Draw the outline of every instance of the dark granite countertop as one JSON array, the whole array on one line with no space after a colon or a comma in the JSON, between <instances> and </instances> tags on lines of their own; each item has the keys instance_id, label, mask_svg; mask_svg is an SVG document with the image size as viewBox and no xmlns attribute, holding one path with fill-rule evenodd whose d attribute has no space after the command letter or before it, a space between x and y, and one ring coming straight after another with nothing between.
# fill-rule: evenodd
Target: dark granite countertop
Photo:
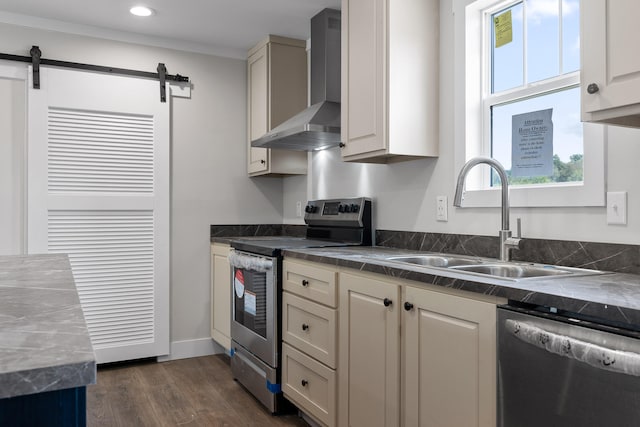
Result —
<instances>
[{"instance_id":1,"label":"dark granite countertop","mask_svg":"<svg viewBox=\"0 0 640 427\"><path fill-rule=\"evenodd\" d=\"M4 398L84 386L96 383L96 361L67 255L26 255L22 256L0 256L0 398Z\"/></svg>"},{"instance_id":2,"label":"dark granite countertop","mask_svg":"<svg viewBox=\"0 0 640 427\"><path fill-rule=\"evenodd\" d=\"M640 325L640 275L610 272L595 275L560 277L532 278L513 280L474 275L449 269L426 267L383 260L386 255L416 254L421 252L408 250L380 247L353 247L349 248L321 248L288 250L284 251L285 258L295 258L376 273L392 277L432 284L449 288L474 292L542 306L552 307L637 329Z\"/></svg>"}]
</instances>

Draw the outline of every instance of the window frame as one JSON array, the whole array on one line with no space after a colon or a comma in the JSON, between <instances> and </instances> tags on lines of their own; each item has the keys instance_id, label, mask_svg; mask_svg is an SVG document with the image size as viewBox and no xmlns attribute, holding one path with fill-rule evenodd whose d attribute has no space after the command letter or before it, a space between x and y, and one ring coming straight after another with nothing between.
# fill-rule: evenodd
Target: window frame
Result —
<instances>
[{"instance_id":1,"label":"window frame","mask_svg":"<svg viewBox=\"0 0 640 427\"><path fill-rule=\"evenodd\" d=\"M490 78L486 72L490 60L486 43L488 43L485 12L493 10L499 4L505 4L504 0L453 0L454 26L454 112L454 158L455 180L465 162L473 157L490 154L491 134L490 114L485 113L485 92L489 86L485 80ZM606 127L598 124L583 123L584 170L583 181L574 183L534 184L523 186L510 186L510 204L514 207L551 207L604 206L606 186ZM488 167L478 166L469 172L463 205L467 207L487 207L500 206L500 187L490 187ZM571 85L579 82L580 70L537 83L527 84L528 90L538 92L545 89L550 80Z\"/></svg>"}]
</instances>

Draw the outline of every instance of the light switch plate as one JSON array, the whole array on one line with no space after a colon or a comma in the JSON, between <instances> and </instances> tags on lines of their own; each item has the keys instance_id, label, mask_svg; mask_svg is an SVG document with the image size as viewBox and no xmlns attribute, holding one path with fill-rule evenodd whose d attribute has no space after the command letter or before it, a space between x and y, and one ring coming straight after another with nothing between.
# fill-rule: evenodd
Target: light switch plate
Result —
<instances>
[{"instance_id":1,"label":"light switch plate","mask_svg":"<svg viewBox=\"0 0 640 427\"><path fill-rule=\"evenodd\" d=\"M607 192L607 224L627 225L627 192Z\"/></svg>"},{"instance_id":2,"label":"light switch plate","mask_svg":"<svg viewBox=\"0 0 640 427\"><path fill-rule=\"evenodd\" d=\"M444 222L448 221L447 202L447 196L437 196L436 202L437 200L436 209L437 207L436 217L437 221L444 221Z\"/></svg>"}]
</instances>

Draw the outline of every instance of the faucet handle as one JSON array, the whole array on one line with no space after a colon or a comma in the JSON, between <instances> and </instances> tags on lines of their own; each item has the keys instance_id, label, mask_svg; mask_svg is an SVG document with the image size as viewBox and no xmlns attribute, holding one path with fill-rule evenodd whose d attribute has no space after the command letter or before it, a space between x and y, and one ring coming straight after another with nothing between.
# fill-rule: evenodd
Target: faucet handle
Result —
<instances>
[{"instance_id":1,"label":"faucet handle","mask_svg":"<svg viewBox=\"0 0 640 427\"><path fill-rule=\"evenodd\" d=\"M516 237L520 239L521 237L522 239L521 228L521 219L519 216L516 221L517 221L517 230Z\"/></svg>"}]
</instances>

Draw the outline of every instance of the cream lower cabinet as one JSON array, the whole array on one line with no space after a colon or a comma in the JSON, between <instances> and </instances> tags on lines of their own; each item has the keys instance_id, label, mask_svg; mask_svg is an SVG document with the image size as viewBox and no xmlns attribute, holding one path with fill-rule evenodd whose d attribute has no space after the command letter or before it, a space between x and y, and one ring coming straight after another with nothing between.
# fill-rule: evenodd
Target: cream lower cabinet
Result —
<instances>
[{"instance_id":1,"label":"cream lower cabinet","mask_svg":"<svg viewBox=\"0 0 640 427\"><path fill-rule=\"evenodd\" d=\"M284 260L283 265L282 332L283 345L282 354L282 388L284 395L310 417L320 424L327 426L336 426L337 389L336 385L337 351L337 271L323 266L302 261L294 261Z\"/></svg>"},{"instance_id":2,"label":"cream lower cabinet","mask_svg":"<svg viewBox=\"0 0 640 427\"><path fill-rule=\"evenodd\" d=\"M496 308L495 304L414 287L406 286L403 310L403 401L404 426L478 426L495 427L496 423Z\"/></svg>"},{"instance_id":3,"label":"cream lower cabinet","mask_svg":"<svg viewBox=\"0 0 640 427\"><path fill-rule=\"evenodd\" d=\"M355 427L398 426L400 421L399 405L400 401L400 286L371 278L347 273L340 273L339 326L339 427Z\"/></svg>"},{"instance_id":4,"label":"cream lower cabinet","mask_svg":"<svg viewBox=\"0 0 640 427\"><path fill-rule=\"evenodd\" d=\"M636 127L640 127L640 55L632 54L635 50L635 44L640 34L638 23L640 19L640 3L636 0L591 0L581 2L581 56L582 60L581 81L582 120Z\"/></svg>"},{"instance_id":5,"label":"cream lower cabinet","mask_svg":"<svg viewBox=\"0 0 640 427\"><path fill-rule=\"evenodd\" d=\"M231 311L231 270L228 257L230 246L226 244L216 243L211 244L211 337L218 343L224 347L227 353L231 347L230 329Z\"/></svg>"},{"instance_id":6,"label":"cream lower cabinet","mask_svg":"<svg viewBox=\"0 0 640 427\"><path fill-rule=\"evenodd\" d=\"M339 425L347 427L374 426L455 426L496 427L495 311L497 304L414 286L407 282L366 273L345 271L339 274Z\"/></svg>"}]
</instances>

